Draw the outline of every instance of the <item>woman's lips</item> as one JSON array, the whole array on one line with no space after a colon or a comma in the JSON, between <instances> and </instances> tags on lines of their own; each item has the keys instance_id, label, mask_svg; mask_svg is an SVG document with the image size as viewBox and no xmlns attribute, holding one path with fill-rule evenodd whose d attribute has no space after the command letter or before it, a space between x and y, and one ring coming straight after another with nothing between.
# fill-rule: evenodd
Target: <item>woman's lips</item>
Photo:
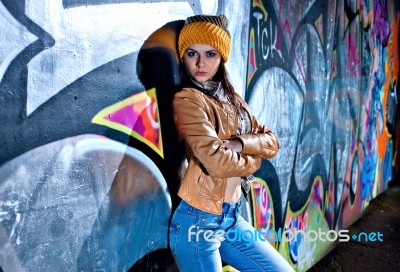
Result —
<instances>
[{"instance_id":1,"label":"woman's lips","mask_svg":"<svg viewBox=\"0 0 400 272\"><path fill-rule=\"evenodd\" d=\"M204 72L196 72L195 75L198 76L204 76L208 73Z\"/></svg>"}]
</instances>

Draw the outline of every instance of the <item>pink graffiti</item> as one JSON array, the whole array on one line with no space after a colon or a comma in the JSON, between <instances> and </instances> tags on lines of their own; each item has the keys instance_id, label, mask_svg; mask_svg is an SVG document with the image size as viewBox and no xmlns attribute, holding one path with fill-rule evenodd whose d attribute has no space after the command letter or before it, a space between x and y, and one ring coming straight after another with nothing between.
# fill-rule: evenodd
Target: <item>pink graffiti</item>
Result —
<instances>
[{"instance_id":1,"label":"pink graffiti","mask_svg":"<svg viewBox=\"0 0 400 272\"><path fill-rule=\"evenodd\" d=\"M253 199L255 200L254 207L255 213L256 227L265 230L269 230L273 225L273 218L272 201L269 196L267 189L260 183L255 182L252 184L253 188Z\"/></svg>"},{"instance_id":2,"label":"pink graffiti","mask_svg":"<svg viewBox=\"0 0 400 272\"><path fill-rule=\"evenodd\" d=\"M346 66L346 70L348 70L352 76L356 76L359 77L360 75L360 54L358 51L357 47L356 34L351 31L349 31L345 37L344 40L348 50L346 51L347 57L345 58Z\"/></svg>"},{"instance_id":3,"label":"pink graffiti","mask_svg":"<svg viewBox=\"0 0 400 272\"><path fill-rule=\"evenodd\" d=\"M378 0L374 0L374 12L373 25L372 32L374 36L374 39L379 40L382 45L386 45L388 41L390 34L390 29L389 25L387 21L388 17L387 10L387 5L386 1Z\"/></svg>"}]
</instances>

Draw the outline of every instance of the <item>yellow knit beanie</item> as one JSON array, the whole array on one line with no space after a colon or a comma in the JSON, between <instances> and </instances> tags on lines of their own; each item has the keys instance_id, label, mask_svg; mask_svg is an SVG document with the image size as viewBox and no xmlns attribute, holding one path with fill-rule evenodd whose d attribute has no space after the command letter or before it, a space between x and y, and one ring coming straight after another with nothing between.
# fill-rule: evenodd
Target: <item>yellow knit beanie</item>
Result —
<instances>
[{"instance_id":1,"label":"yellow knit beanie","mask_svg":"<svg viewBox=\"0 0 400 272\"><path fill-rule=\"evenodd\" d=\"M224 63L226 63L229 56L231 44L231 38L228 30L227 29L228 22L226 16L222 15L213 16L209 15L195 15L197 16L188 17L180 33L178 41L179 58L182 59L185 51L191 44L206 44L215 48L220 54Z\"/></svg>"}]
</instances>

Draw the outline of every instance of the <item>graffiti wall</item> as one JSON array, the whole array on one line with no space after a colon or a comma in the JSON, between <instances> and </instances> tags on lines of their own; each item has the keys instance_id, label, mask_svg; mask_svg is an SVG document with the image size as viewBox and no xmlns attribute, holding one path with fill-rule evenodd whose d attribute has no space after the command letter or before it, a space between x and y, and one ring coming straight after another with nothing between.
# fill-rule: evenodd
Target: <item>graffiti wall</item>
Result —
<instances>
[{"instance_id":1,"label":"graffiti wall","mask_svg":"<svg viewBox=\"0 0 400 272\"><path fill-rule=\"evenodd\" d=\"M307 235L311 230L325 232L344 229L360 217L371 199L387 188L387 184L393 176L392 167L396 109L399 114L396 85L398 78L398 31L399 13L395 13L394 1L343 1L252 1L249 24L248 68L247 73L246 98L263 122L274 128L280 137L281 149L277 157L265 163L259 173L260 183L253 186L253 198L254 224L261 229L303 230ZM285 242L275 243L276 248L301 272L320 259L332 246L328 238L311 239L303 235Z\"/></svg>"},{"instance_id":2,"label":"graffiti wall","mask_svg":"<svg viewBox=\"0 0 400 272\"><path fill-rule=\"evenodd\" d=\"M177 138L172 119L170 102L180 80L180 69L176 54L176 39L185 17L195 14L227 14L233 42L228 69L236 91L245 98L254 114L277 134L282 148L276 157L263 163L252 186L250 201L242 212L257 229L287 233L269 241L299 271L305 271L326 254L337 241L333 239L283 239L293 230L331 232L345 229L362 215L370 200L386 189L395 174L396 136L400 111L398 101L400 4L393 0L363 0L267 1L263 0L219 1L193 0L183 1L51 0L0 0L0 213L0 271L177 271L167 247L167 232L170 215L178 200L176 194L180 178L179 168L183 157L183 147Z\"/></svg>"}]
</instances>

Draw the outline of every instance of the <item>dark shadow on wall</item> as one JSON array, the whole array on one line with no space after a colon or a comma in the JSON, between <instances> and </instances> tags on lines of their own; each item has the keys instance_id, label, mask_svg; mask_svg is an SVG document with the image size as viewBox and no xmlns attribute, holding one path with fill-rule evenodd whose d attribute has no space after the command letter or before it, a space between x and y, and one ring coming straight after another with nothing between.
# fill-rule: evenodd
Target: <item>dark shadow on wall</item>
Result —
<instances>
[{"instance_id":1,"label":"dark shadow on wall","mask_svg":"<svg viewBox=\"0 0 400 272\"><path fill-rule=\"evenodd\" d=\"M127 150L120 163L108 194L100 208L91 233L81 249L78 260L78 271L91 271L99 269L106 269L106 271L125 271L132 265L131 271L174 271L174 263L167 246L169 220L171 211L168 200L176 198L176 189L179 183L179 168L181 160L179 156L180 145L174 135L174 126L167 126L162 135L164 146L164 159L154 152L146 152L146 156L150 159L161 173L162 178L147 169L144 162L136 159L131 153L132 149L145 150L149 148L131 137ZM168 118L161 105L159 105L161 118L160 122L162 127L169 124L165 122ZM162 185L164 180L168 183L166 189ZM165 97L157 100L166 102ZM164 254L155 253L160 249Z\"/></svg>"},{"instance_id":2,"label":"dark shadow on wall","mask_svg":"<svg viewBox=\"0 0 400 272\"><path fill-rule=\"evenodd\" d=\"M144 163L136 159L132 154L132 148L145 151L150 149L130 136L126 152L120 163L106 200L101 205L91 233L81 249L78 259L78 271L91 271L97 269L105 269L109 271L125 270L132 266L128 271L177 271L168 247L168 228L170 216L178 203L177 191L180 181L179 170L184 158L184 144L179 141L173 120L172 109L172 99L180 84L180 65L176 54L177 35L183 25L183 21L174 21L167 24L154 32L144 43L138 54L137 67L137 73L140 80L147 90L155 88L156 92L164 154L163 158L155 152L145 152L146 156L154 163L167 183L166 192L162 186L162 180L154 173L147 171ZM172 209L165 200L170 198L172 203Z\"/></svg>"},{"instance_id":3,"label":"dark shadow on wall","mask_svg":"<svg viewBox=\"0 0 400 272\"><path fill-rule=\"evenodd\" d=\"M183 25L184 20L170 22L166 24L149 36L149 37L144 43L138 54L137 68L137 73L140 80L147 90L152 88L156 88L157 98L160 116L160 121L164 153L164 158L162 159L158 156L151 157L156 163L166 180L172 200L172 208L176 207L178 203L177 191L180 181L180 168L184 159L184 147L183 142L179 141L173 118L172 109L172 101L173 97L179 88L181 76L180 75L180 64L177 57L177 44L178 34Z\"/></svg>"},{"instance_id":4,"label":"dark shadow on wall","mask_svg":"<svg viewBox=\"0 0 400 272\"><path fill-rule=\"evenodd\" d=\"M177 55L177 43L178 35L183 25L184 20L168 22L159 29L152 33L144 43L139 51L137 65L137 73L140 80L147 90L152 88L156 88L157 98L160 116L160 123L161 127L164 152L164 157L161 161L159 157L151 157L152 160L156 162L167 183L172 203L171 215L179 203L179 198L177 194L180 182L180 168L184 159L184 147L183 142L179 141L173 118L172 109L172 104L173 96L179 88L181 76L180 64ZM129 271L178 271L171 255L169 249L163 249L158 251L149 253L139 260L134 265ZM168 232L164 238L168 239Z\"/></svg>"}]
</instances>

